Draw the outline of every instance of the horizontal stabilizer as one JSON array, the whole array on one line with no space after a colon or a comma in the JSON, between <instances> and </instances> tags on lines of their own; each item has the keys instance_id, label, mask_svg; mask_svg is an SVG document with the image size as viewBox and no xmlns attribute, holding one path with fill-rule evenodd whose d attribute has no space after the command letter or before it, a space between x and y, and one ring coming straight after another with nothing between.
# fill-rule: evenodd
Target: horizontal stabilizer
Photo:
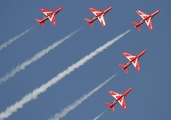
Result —
<instances>
[{"instance_id":1,"label":"horizontal stabilizer","mask_svg":"<svg viewBox=\"0 0 171 120\"><path fill-rule=\"evenodd\" d=\"M114 112L114 108L111 103L105 102L106 105L110 108L112 112Z\"/></svg>"},{"instance_id":2,"label":"horizontal stabilizer","mask_svg":"<svg viewBox=\"0 0 171 120\"><path fill-rule=\"evenodd\" d=\"M37 19L36 20L40 25L41 26L43 27L44 25L44 21L42 22L41 20Z\"/></svg>"},{"instance_id":3,"label":"horizontal stabilizer","mask_svg":"<svg viewBox=\"0 0 171 120\"><path fill-rule=\"evenodd\" d=\"M124 66L126 65L123 64L119 64L120 67L123 68L126 73L128 73L128 68Z\"/></svg>"},{"instance_id":4,"label":"horizontal stabilizer","mask_svg":"<svg viewBox=\"0 0 171 120\"><path fill-rule=\"evenodd\" d=\"M137 24L139 23L132 21L132 23L135 27L136 25L137 30L140 31L140 25Z\"/></svg>"},{"instance_id":5,"label":"horizontal stabilizer","mask_svg":"<svg viewBox=\"0 0 171 120\"><path fill-rule=\"evenodd\" d=\"M93 26L92 21L87 18L85 18L86 22L88 22L91 28Z\"/></svg>"}]
</instances>

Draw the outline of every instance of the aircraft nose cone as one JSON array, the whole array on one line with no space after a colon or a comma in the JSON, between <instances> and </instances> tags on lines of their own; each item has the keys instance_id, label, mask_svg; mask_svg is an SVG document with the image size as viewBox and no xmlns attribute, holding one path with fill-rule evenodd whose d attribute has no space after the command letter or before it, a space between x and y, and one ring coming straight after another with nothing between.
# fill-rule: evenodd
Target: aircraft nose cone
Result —
<instances>
[{"instance_id":1,"label":"aircraft nose cone","mask_svg":"<svg viewBox=\"0 0 171 120\"><path fill-rule=\"evenodd\" d=\"M110 9L114 8L112 7L114 6L110 6Z\"/></svg>"},{"instance_id":2,"label":"aircraft nose cone","mask_svg":"<svg viewBox=\"0 0 171 120\"><path fill-rule=\"evenodd\" d=\"M146 49L141 52L142 53L144 53L148 50Z\"/></svg>"},{"instance_id":3,"label":"aircraft nose cone","mask_svg":"<svg viewBox=\"0 0 171 120\"><path fill-rule=\"evenodd\" d=\"M65 7L66 6L61 6L61 9Z\"/></svg>"},{"instance_id":4,"label":"aircraft nose cone","mask_svg":"<svg viewBox=\"0 0 171 120\"><path fill-rule=\"evenodd\" d=\"M130 89L127 89L125 93L128 94L132 89L133 88L128 88Z\"/></svg>"}]
</instances>

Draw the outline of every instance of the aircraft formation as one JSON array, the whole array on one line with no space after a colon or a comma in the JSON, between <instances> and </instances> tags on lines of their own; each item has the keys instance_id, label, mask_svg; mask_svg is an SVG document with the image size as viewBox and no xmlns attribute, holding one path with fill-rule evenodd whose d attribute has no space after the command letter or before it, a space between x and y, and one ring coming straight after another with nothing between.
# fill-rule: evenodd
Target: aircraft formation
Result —
<instances>
[{"instance_id":1,"label":"aircraft formation","mask_svg":"<svg viewBox=\"0 0 171 120\"><path fill-rule=\"evenodd\" d=\"M139 10L136 10L137 14L143 19L138 22L136 22L132 21L132 24L136 27L139 32L140 30L140 26L141 24L146 23L148 28L151 30L153 29L152 22L152 18L161 11L159 10L157 10L150 14L147 14ZM147 51L145 49L138 54L136 55L132 55L128 53L124 52L122 54L130 61L125 64L119 64L120 67L127 73L128 73L128 65L129 67L132 63L134 67L135 67L138 72L140 72L140 66L138 61L142 55ZM110 11L113 7L114 6L110 6L104 10L98 10L94 8L90 7L89 9L95 16L92 18L91 19L85 18L85 21L88 22L90 27L92 28L93 26L93 22L98 19L102 26L103 26L104 28L105 24L106 26L104 17L106 13ZM128 93L133 89L131 88L130 88L123 93L124 94L119 94L113 91L108 91L109 94L113 96L116 100L111 103L106 102L106 104L114 113L114 105L119 102L121 106L122 106L125 111L126 109L126 103L124 99ZM41 8L40 11L41 11L46 15L41 20L37 19L35 20L41 25L39 26L43 26L45 21L48 19L52 22L53 26L54 25L56 24L55 15L65 7L63 6L60 7L53 11L51 11Z\"/></svg>"},{"instance_id":2,"label":"aircraft formation","mask_svg":"<svg viewBox=\"0 0 171 120\"><path fill-rule=\"evenodd\" d=\"M144 23L146 23L149 29L152 30L153 26L152 25L152 18L161 11L159 10L157 10L150 14L147 14L139 10L136 11L138 15L141 15L139 16L143 19L141 21L137 22L132 21L132 24L136 27L139 32L140 30L140 25ZM104 17L106 13L110 11L113 7L114 6L111 6L107 8L106 9L101 11L91 7L89 9L95 16L92 18L91 19L85 18L86 22L88 22L91 28L92 26L93 28L93 22L98 19L100 22L102 26L106 26ZM41 8L40 7L40 11L44 13L45 14L45 18L44 16L40 21L40 19L36 19L36 21L41 25L39 26L44 26L44 22L48 19L52 22L53 25L56 25L56 22L55 15L59 12L65 7L63 6L60 7L53 11L48 10Z\"/></svg>"},{"instance_id":3,"label":"aircraft formation","mask_svg":"<svg viewBox=\"0 0 171 120\"><path fill-rule=\"evenodd\" d=\"M127 107L126 106L125 98L127 95L132 89L133 88L128 88L126 91L121 94L118 93L110 90L108 92L111 96L115 98L115 99L113 102L109 103L110 102L105 102L106 106L110 108L113 113L114 111L114 106L118 103L121 105L124 110L126 110ZM104 15L109 12L113 7L114 6L109 6L109 7L103 10L98 10L94 8L90 7L89 9L94 15L94 17L90 18L85 18L85 20L89 25L92 29L93 25L93 22L97 20L99 20L99 21L103 27L106 25ZM128 68L131 64L135 67L138 72L140 72L140 65L138 61L142 55L146 52L146 48L145 50L143 50L139 53L137 55L133 55L129 53L125 52L121 53L129 60L126 64L119 64L120 67L127 73L128 73ZM144 23L146 23L148 28L151 30L153 29L152 22L152 18L161 11L159 10L157 10L150 14L147 14L139 10L136 10L137 14L143 19L138 22L136 22L132 21L132 24L136 27L139 32L140 30L140 26ZM65 6L60 6L60 7L52 11L42 8L40 8L40 11L44 13L45 15L44 17L40 19L36 18L36 20L42 28L44 25L45 21L47 21L49 19L52 24L55 25L56 25L56 22L55 15L59 13L64 7Z\"/></svg>"}]
</instances>

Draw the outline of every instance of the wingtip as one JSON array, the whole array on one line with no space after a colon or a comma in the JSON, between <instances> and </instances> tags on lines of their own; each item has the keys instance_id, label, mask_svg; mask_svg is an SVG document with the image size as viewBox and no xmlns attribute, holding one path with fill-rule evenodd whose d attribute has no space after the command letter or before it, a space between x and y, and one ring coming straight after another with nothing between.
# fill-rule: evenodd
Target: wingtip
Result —
<instances>
[{"instance_id":1,"label":"wingtip","mask_svg":"<svg viewBox=\"0 0 171 120\"><path fill-rule=\"evenodd\" d=\"M108 93L112 92L110 91L112 90L108 90Z\"/></svg>"},{"instance_id":2,"label":"wingtip","mask_svg":"<svg viewBox=\"0 0 171 120\"><path fill-rule=\"evenodd\" d=\"M40 11L43 11L45 9L41 8L40 7Z\"/></svg>"},{"instance_id":3,"label":"wingtip","mask_svg":"<svg viewBox=\"0 0 171 120\"><path fill-rule=\"evenodd\" d=\"M123 55L127 54L125 53L127 52L122 52Z\"/></svg>"},{"instance_id":4,"label":"wingtip","mask_svg":"<svg viewBox=\"0 0 171 120\"><path fill-rule=\"evenodd\" d=\"M113 91L112 90L108 90L108 93L111 94L112 94Z\"/></svg>"}]
</instances>

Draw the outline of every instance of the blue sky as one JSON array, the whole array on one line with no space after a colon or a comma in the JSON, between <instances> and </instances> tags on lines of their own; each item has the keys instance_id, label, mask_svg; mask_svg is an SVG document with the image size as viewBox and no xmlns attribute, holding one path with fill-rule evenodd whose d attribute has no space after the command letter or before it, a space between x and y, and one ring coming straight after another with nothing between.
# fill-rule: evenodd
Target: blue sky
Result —
<instances>
[{"instance_id":1,"label":"blue sky","mask_svg":"<svg viewBox=\"0 0 171 120\"><path fill-rule=\"evenodd\" d=\"M112 90L121 93L130 87L134 89L126 96L127 109L125 112L118 103L116 106L114 114L108 109L99 120L124 119L140 120L149 119L159 120L163 119L167 120L171 119L170 110L171 106L169 103L171 98L170 95L171 87L170 76L171 67L170 63L171 59L170 50L171 39L170 32L171 21L170 12L171 3L169 0L161 1L144 0L144 1L137 0L125 1L102 0L96 1L81 1L77 0L73 1L61 1L55 0L45 1L37 0L25 1L18 0L14 1L2 1L0 6L1 24L0 30L1 32L1 39L0 44L2 44L15 36L32 27L35 26L32 30L7 47L0 51L0 76L3 76L17 66L30 58L43 49L74 31L82 27L83 29L43 57L39 60L33 63L24 70L18 73L0 86L0 112L5 111L7 107L13 104L27 94L37 88L51 79L71 65L75 63L88 54L125 31L132 28L131 32L126 35L118 41L86 63L86 64L65 77L59 83L54 85L36 99L30 102L9 117L8 120L47 120L55 114L59 112L73 102L96 87L114 74L121 70L118 64L129 61L122 55L122 51L137 55L142 50L147 49L147 51L139 60L141 71L138 73L132 65L128 68L130 72L127 74L122 71L111 81L63 118L63 120L82 120L93 119L107 108L104 103L114 101L113 97L108 94L108 90ZM139 32L134 28L131 22L142 20L135 11L138 9L146 13L151 13L158 9L162 11L153 18L153 29L151 32L145 24L141 25L141 31ZM94 16L87 8L92 7L102 10L112 5L115 7L105 15L106 26L102 27L99 21L95 21L91 29L84 19L85 17L90 18ZM63 5L66 7L55 16L57 21L55 27L47 20L43 28L38 25L34 18L41 18L45 15L39 11L40 8L45 8L49 10L53 10Z\"/></svg>"}]
</instances>

